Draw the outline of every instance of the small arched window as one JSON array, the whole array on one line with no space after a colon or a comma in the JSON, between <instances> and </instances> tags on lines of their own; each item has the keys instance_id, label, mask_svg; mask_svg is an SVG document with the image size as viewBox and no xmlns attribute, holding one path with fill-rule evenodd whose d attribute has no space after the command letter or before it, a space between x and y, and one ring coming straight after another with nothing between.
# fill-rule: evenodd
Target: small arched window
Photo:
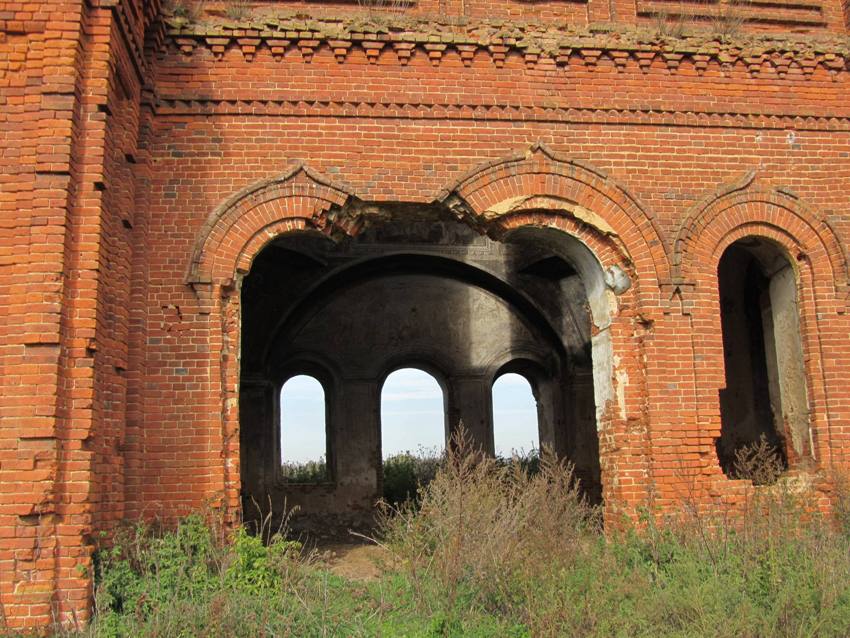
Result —
<instances>
[{"instance_id":1,"label":"small arched window","mask_svg":"<svg viewBox=\"0 0 850 638\"><path fill-rule=\"evenodd\" d=\"M412 368L398 369L386 378L381 393L381 474L382 496L388 503L398 504L415 497L419 488L432 480L435 475L446 445L446 419L444 391L436 379L423 370Z\"/></svg>"},{"instance_id":2,"label":"small arched window","mask_svg":"<svg viewBox=\"0 0 850 638\"><path fill-rule=\"evenodd\" d=\"M493 427L494 448L496 456L508 458L515 455L526 456L540 449L540 437L537 401L531 384L527 378L517 373L509 372L499 376L492 385Z\"/></svg>"},{"instance_id":3,"label":"small arched window","mask_svg":"<svg viewBox=\"0 0 850 638\"><path fill-rule=\"evenodd\" d=\"M321 383L315 377L304 375L290 377L283 385L280 394L280 445L281 475L284 480L297 483L310 483L323 482L329 479L328 464L327 409L325 392Z\"/></svg>"},{"instance_id":4,"label":"small arched window","mask_svg":"<svg viewBox=\"0 0 850 638\"><path fill-rule=\"evenodd\" d=\"M718 273L725 372L725 387L720 391L721 435L717 442L718 457L725 474L735 478L749 478L757 482L772 482L791 461L810 455L809 438L809 414L799 317L796 273L785 252L772 242L758 238L747 238L733 243L723 254L718 266Z\"/></svg>"},{"instance_id":5,"label":"small arched window","mask_svg":"<svg viewBox=\"0 0 850 638\"><path fill-rule=\"evenodd\" d=\"M422 370L414 368L405 368L394 371L385 379L381 395L381 439L382 455L384 459L402 453L422 453L439 457L445 448L446 434L445 400L443 390L435 377Z\"/></svg>"}]
</instances>

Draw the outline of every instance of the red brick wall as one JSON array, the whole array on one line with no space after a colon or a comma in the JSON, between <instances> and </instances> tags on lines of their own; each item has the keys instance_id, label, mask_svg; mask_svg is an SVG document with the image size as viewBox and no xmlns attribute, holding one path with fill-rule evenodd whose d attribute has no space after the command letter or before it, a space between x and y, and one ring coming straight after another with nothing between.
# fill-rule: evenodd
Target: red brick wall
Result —
<instances>
[{"instance_id":1,"label":"red brick wall","mask_svg":"<svg viewBox=\"0 0 850 638\"><path fill-rule=\"evenodd\" d=\"M717 313L716 263L725 245L748 232L771 237L799 259L804 349L820 478L832 467L850 469L850 355L846 250L850 229L850 80L846 44L827 32L845 28L841 3L823 1L818 34L769 39L704 31L677 38L626 3L448 1L417 4L414 13L442 15L440 25L398 23L396 30L346 24L330 34L329 17L353 12L351 3L268 3L268 8L314 10L325 19L226 28L220 14L213 25L156 22L156 3L59 0L22 4L0 2L0 538L0 604L13 625L45 623L53 610L85 619L90 585L77 566L89 566L92 534L125 517L180 514L211 500L237 506L239 466L237 400L238 276L262 244L262 225L280 231L322 222L324 205L299 195L307 186L281 187L278 205L256 208L249 198L238 201L233 225L216 224L199 272L186 278L205 224L215 209L249 184L284 173L299 160L363 200L431 202L451 192L466 201L471 216L512 195L568 195L599 214L617 231L617 242L558 213L515 216L489 223L491 233L528 223L552 225L582 237L606 265L623 264L637 284L623 297L612 329L617 375L601 435L608 510L629 509L651 497L669 507L694 486L706 503L741 493L747 487L721 475L712 446L719 429L718 389L724 383ZM580 25L613 18L650 26L591 33ZM470 170L526 152L539 141L547 148L500 164L456 186ZM499 30L482 18L528 19ZM781 17L745 29L789 28Z\"/></svg>"},{"instance_id":2,"label":"red brick wall","mask_svg":"<svg viewBox=\"0 0 850 638\"><path fill-rule=\"evenodd\" d=\"M10 626L43 624L52 617L86 620L90 583L81 568L89 567L93 531L124 515L120 444L125 399L127 282L132 241L120 218L132 214L133 179L123 154L134 150L141 85L146 71L141 48L146 21L150 22L156 3L55 1L0 3L0 109L2 196L0 200L0 457L0 571L0 605Z\"/></svg>"},{"instance_id":3,"label":"red brick wall","mask_svg":"<svg viewBox=\"0 0 850 638\"><path fill-rule=\"evenodd\" d=\"M625 187L655 230L662 254L642 277L641 297L623 308L622 365L627 384L625 425L644 433L629 443L634 454L607 468L621 477L608 501L638 503L652 486L658 503L675 503L683 491L682 458L709 494L732 494L742 488L721 475L712 447L719 428L718 388L723 384L716 325L716 244L705 249L706 238L676 242L687 219L705 217L701 202L718 189L755 170L756 178L740 190L756 202L779 188L792 193L757 214L745 198L740 219L766 234L782 210L799 228L799 239L814 264L831 254L834 268L811 272L812 297L801 302L819 454L824 466L841 459L847 405L827 379L840 377L840 349L829 348L846 329L846 249L850 123L844 97L849 79L842 56L805 53L813 44L778 39L772 44L790 54L763 51L742 55L734 43L716 43L697 54L688 39L660 50L634 43L620 47L585 39L585 49L561 45L551 56L512 44L473 43L471 52L445 39L445 46L399 46L404 36L351 35L345 46L324 41L315 22L311 33L289 35L283 44L276 34L218 32L209 39L192 26L175 32L157 62L155 119L149 143L153 167L150 196L148 283L148 393L156 397L141 420L157 446L142 449L150 480L142 480L139 510L164 498L181 509L196 507L201 499L183 488L182 477L191 468L209 490L232 495L220 458L239 463L230 439L237 426L227 404L235 390L230 361L215 348L234 349L239 332L227 323L239 300L221 301L216 284L198 286L198 295L184 287L186 260L209 213L239 190L302 161L367 200L430 202L471 168L522 152L539 140L559 154L591 165ZM232 241L251 243L251 222ZM642 254L642 245L626 245L632 260ZM806 225L818 226L814 236L803 238Z\"/></svg>"}]
</instances>

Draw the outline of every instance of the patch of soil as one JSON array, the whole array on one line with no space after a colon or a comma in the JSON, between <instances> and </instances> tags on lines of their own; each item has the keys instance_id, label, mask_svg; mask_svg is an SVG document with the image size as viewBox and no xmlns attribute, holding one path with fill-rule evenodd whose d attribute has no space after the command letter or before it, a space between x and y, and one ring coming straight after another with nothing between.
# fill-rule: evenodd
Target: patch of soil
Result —
<instances>
[{"instance_id":1,"label":"patch of soil","mask_svg":"<svg viewBox=\"0 0 850 638\"><path fill-rule=\"evenodd\" d=\"M346 579L357 581L371 581L379 579L384 572L391 566L392 557L385 549L375 544L357 543L337 543L319 544L316 549L321 562L327 565L331 572Z\"/></svg>"}]
</instances>

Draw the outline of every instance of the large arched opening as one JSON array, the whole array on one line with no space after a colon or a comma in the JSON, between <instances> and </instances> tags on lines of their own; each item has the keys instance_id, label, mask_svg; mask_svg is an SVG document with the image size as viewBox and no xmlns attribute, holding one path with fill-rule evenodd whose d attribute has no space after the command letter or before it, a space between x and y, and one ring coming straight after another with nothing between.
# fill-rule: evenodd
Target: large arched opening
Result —
<instances>
[{"instance_id":1,"label":"large arched opening","mask_svg":"<svg viewBox=\"0 0 850 638\"><path fill-rule=\"evenodd\" d=\"M540 449L540 427L536 394L530 380L525 376L517 372L505 372L497 377L492 386L493 426L494 451L496 456L501 458L524 457L537 453Z\"/></svg>"},{"instance_id":2,"label":"large arched opening","mask_svg":"<svg viewBox=\"0 0 850 638\"><path fill-rule=\"evenodd\" d=\"M447 384L441 375L430 366L419 363L419 367L399 367L387 376L382 385L380 402L381 496L388 504L397 505L415 497L420 486L432 479L446 449L448 430L446 391Z\"/></svg>"},{"instance_id":3,"label":"large arched opening","mask_svg":"<svg viewBox=\"0 0 850 638\"><path fill-rule=\"evenodd\" d=\"M376 502L383 494L383 463L390 448L415 452L419 441L414 430L396 432L390 446L389 416L380 403L388 373L409 365L433 373L441 390L443 443L462 425L473 443L489 454L495 454L492 396L493 381L506 373L521 373L534 385L539 421L536 441L572 463L588 499L598 504L602 495L597 418L610 401L609 286L593 253L574 237L553 229L519 229L494 240L445 215L444 208L438 206L418 211L413 220L398 214L338 242L306 232L278 236L258 254L242 284L242 325L240 391L241 460L243 503L266 503L275 511L298 506L293 524L310 529L369 527ZM282 382L294 373L309 374L311 369L326 390L327 480L302 483L283 480L269 451L270 433L281 409L273 402Z\"/></svg>"}]
</instances>

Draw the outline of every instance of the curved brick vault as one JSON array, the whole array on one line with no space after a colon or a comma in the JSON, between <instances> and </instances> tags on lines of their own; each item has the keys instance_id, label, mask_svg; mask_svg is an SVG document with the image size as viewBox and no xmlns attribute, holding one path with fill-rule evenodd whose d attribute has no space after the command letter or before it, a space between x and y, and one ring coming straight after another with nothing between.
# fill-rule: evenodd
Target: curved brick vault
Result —
<instances>
[{"instance_id":1,"label":"curved brick vault","mask_svg":"<svg viewBox=\"0 0 850 638\"><path fill-rule=\"evenodd\" d=\"M850 117L846 3L836 0L731 7L741 33L716 33L712 6L677 7L670 24L692 20L679 38L658 22L665 2L420 0L375 25L339 2L258 0L239 23L221 20L221 2L191 20L173 15L156 0L55 0L26 3L0 0L0 182L0 539L0 606L11 628L88 619L94 539L126 519L178 516L213 501L238 518L241 486L240 407L244 284L259 256L288 249L287 238L330 237L328 271L347 250L402 252L399 263L443 250L419 269L464 259L480 297L484 279L531 300L534 271L573 282L535 301L592 318L578 344L593 356L573 367L593 381L593 392L573 394L598 429L598 458L605 512L629 515L652 502L661 513L681 510L683 493L705 508L742 499L755 486L722 473L715 442L724 428L719 395L727 389L719 265L730 246L767 246L790 266L784 298L798 328L807 442L803 460L790 455L789 476L802 477L812 506L829 509L833 473L850 471L850 395L849 384ZM549 343L529 337L526 350L545 363ZM522 270L542 255L558 268ZM503 323L520 333L523 321L508 313ZM516 258L501 272L494 255Z\"/></svg>"}]
</instances>

